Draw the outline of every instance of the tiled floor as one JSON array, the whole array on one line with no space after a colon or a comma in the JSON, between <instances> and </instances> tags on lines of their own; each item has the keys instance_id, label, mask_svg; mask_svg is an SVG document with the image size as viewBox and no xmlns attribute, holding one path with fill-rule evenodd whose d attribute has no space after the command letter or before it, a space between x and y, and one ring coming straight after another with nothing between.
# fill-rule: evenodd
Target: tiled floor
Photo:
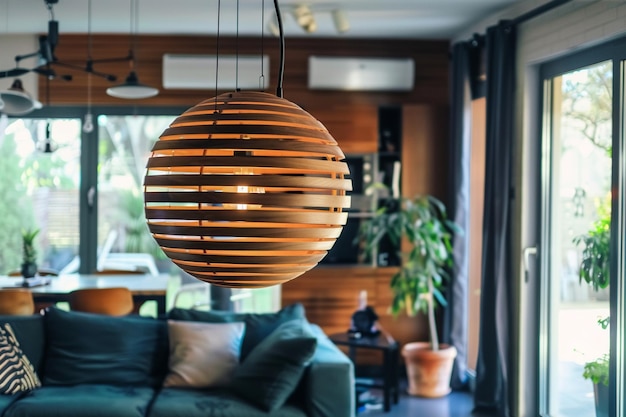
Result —
<instances>
[{"instance_id":1,"label":"tiled floor","mask_svg":"<svg viewBox=\"0 0 626 417\"><path fill-rule=\"evenodd\" d=\"M377 410L369 409L359 412L358 417L492 417L492 414L478 413L472 413L473 407L473 398L469 392L453 392L446 397L434 399L429 399L413 397L403 393L400 398L399 403L393 406L390 412L384 412L382 408ZM372 392L373 396L377 395L377 392Z\"/></svg>"}]
</instances>

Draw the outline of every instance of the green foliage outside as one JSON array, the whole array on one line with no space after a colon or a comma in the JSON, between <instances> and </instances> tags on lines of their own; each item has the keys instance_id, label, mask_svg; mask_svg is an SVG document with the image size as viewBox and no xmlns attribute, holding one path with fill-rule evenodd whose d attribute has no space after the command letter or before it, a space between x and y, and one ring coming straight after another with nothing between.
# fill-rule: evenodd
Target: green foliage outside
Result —
<instances>
[{"instance_id":1,"label":"green foliage outside","mask_svg":"<svg viewBox=\"0 0 626 417\"><path fill-rule=\"evenodd\" d=\"M601 218L593 223L589 231L583 235L576 236L572 241L578 246L582 246L582 257L579 272L579 282L591 285L596 292L609 286L610 278L610 229L611 221L610 198L608 198L597 208ZM584 363L583 377L591 380L594 384L601 383L608 386L609 368L609 354L607 353L594 360ZM610 323L610 317L598 320L598 324L604 329L607 329Z\"/></svg>"},{"instance_id":2,"label":"green foliage outside","mask_svg":"<svg viewBox=\"0 0 626 417\"><path fill-rule=\"evenodd\" d=\"M138 191L132 191L128 190L120 193L120 203L119 222L123 226L125 233L125 240L124 251L132 253L148 253L153 255L157 259L167 259L167 257L158 245L150 233L147 224L145 216L143 194Z\"/></svg>"},{"instance_id":3,"label":"green foliage outside","mask_svg":"<svg viewBox=\"0 0 626 417\"><path fill-rule=\"evenodd\" d=\"M586 77L583 82L577 78L567 78L563 87L563 114L566 119L577 121L577 132L581 134L594 146L604 151L610 159L612 151L612 97L613 67L610 62L582 69L579 73L584 73Z\"/></svg>"},{"instance_id":4,"label":"green foliage outside","mask_svg":"<svg viewBox=\"0 0 626 417\"><path fill-rule=\"evenodd\" d=\"M100 116L98 122L100 127L99 150L99 177L100 191L114 182L114 178L124 177L124 190L117 187L108 189L109 194L117 201L116 207L109 207L110 212L104 211L100 213L100 218L105 218L112 228L120 228L123 246L118 250L135 253L149 253L159 260L168 259L150 234L145 217L143 194L143 177L145 173L145 160L158 136L169 124L173 117L165 116L144 116L140 117L128 116L117 117L109 116Z\"/></svg>"},{"instance_id":5,"label":"green foliage outside","mask_svg":"<svg viewBox=\"0 0 626 417\"><path fill-rule=\"evenodd\" d=\"M587 234L576 236L573 240L574 244L578 246L582 246L582 258L579 270L579 279L580 283L584 282L591 285L594 291L608 287L610 276L609 270L610 266L609 260L610 248L610 230L611 218L610 212L593 224Z\"/></svg>"},{"instance_id":6,"label":"green foliage outside","mask_svg":"<svg viewBox=\"0 0 626 417\"><path fill-rule=\"evenodd\" d=\"M12 270L19 269L22 259L22 230L34 223L32 204L27 195L27 188L21 181L23 170L20 159L16 152L16 147L13 135L5 135L0 131L0 170L3 178L0 182L0 190L4 203L0 205L0 242L1 249L0 254L0 273L6 273Z\"/></svg>"}]
</instances>

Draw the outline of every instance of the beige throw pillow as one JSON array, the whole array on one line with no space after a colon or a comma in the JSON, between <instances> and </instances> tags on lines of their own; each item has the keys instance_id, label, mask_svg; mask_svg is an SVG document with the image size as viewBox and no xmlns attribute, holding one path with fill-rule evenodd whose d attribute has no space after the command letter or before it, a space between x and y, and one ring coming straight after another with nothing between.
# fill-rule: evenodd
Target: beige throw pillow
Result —
<instances>
[{"instance_id":1,"label":"beige throw pillow","mask_svg":"<svg viewBox=\"0 0 626 417\"><path fill-rule=\"evenodd\" d=\"M239 363L240 350L245 328L245 322L219 323L208 323L168 320L170 347L169 372L164 381L164 387L186 387L201 388L225 386L230 382L234 369Z\"/></svg>"}]
</instances>

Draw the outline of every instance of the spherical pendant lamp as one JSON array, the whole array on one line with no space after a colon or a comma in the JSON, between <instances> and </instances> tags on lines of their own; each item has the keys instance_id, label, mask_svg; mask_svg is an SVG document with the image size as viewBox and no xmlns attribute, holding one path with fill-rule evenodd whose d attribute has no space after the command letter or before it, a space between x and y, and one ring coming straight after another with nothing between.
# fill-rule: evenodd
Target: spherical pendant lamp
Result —
<instances>
[{"instance_id":1,"label":"spherical pendant lamp","mask_svg":"<svg viewBox=\"0 0 626 417\"><path fill-rule=\"evenodd\" d=\"M317 265L335 242L346 222L350 199L347 193L352 186L342 151L324 126L307 112L288 100L263 92L231 92L203 101L176 118L155 144L148 162L144 185L145 193L145 211L150 231L167 256L182 269L197 278L218 286L256 288L280 284L297 277Z\"/></svg>"}]
</instances>

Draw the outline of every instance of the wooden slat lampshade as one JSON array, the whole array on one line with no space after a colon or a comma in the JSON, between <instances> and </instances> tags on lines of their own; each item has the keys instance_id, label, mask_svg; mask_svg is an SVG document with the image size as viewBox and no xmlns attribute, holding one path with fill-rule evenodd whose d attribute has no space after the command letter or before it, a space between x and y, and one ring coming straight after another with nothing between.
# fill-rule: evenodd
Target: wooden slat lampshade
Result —
<instances>
[{"instance_id":1,"label":"wooden slat lampshade","mask_svg":"<svg viewBox=\"0 0 626 417\"><path fill-rule=\"evenodd\" d=\"M288 100L264 92L232 92L203 101L176 118L155 144L148 162L145 180L145 213L151 233L166 254L182 269L199 279L218 286L255 288L276 285L297 277L318 264L335 242L346 222L350 199L347 193L352 187L347 164L343 162L344 154L324 126L307 112Z\"/></svg>"}]
</instances>

